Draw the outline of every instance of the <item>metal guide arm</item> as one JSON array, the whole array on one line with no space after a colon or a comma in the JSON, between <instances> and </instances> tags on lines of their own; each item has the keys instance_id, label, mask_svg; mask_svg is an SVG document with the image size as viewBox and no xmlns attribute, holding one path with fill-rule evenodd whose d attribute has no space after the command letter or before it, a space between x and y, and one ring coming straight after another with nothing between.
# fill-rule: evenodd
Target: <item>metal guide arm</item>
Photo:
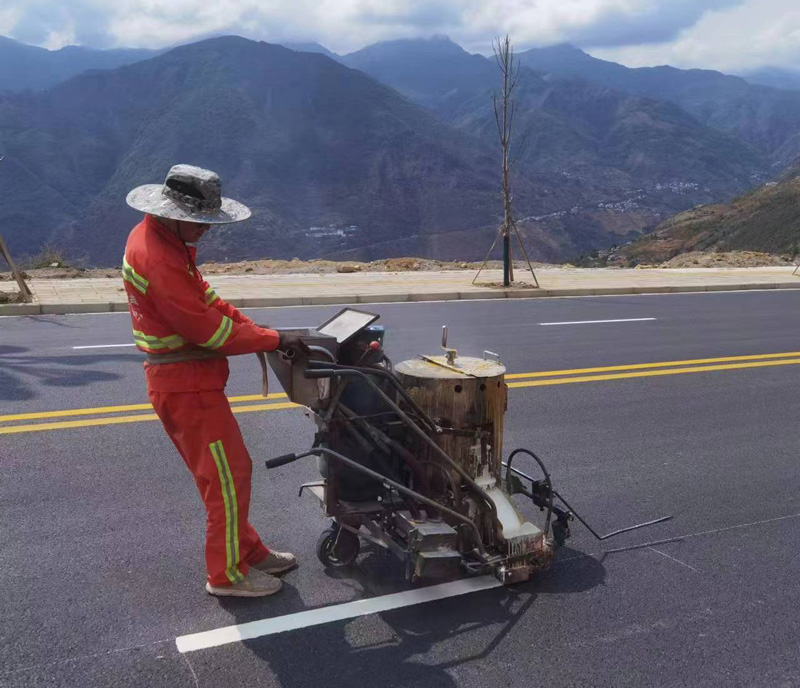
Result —
<instances>
[{"instance_id":1,"label":"metal guide arm","mask_svg":"<svg viewBox=\"0 0 800 688\"><path fill-rule=\"evenodd\" d=\"M487 561L489 557L482 540L480 532L476 524L467 517L429 498L354 461L335 451L322 447L317 447L300 454L287 454L266 461L265 464L268 469L278 467L312 455L319 456L323 454L384 484L394 489L398 492L410 498L434 508L439 511L446 513L471 529L475 537L476 545L483 561Z\"/></svg>"},{"instance_id":2,"label":"metal guide arm","mask_svg":"<svg viewBox=\"0 0 800 688\"><path fill-rule=\"evenodd\" d=\"M613 531L604 535L600 535L590 526L588 522L581 517L560 493L556 490L552 488L552 494L558 498L578 521L585 526L590 533L598 540L602 541L624 533L636 530L671 520L673 516L667 516L643 523ZM509 467L507 463L503 462L503 466L512 473L524 479L528 480L533 484L540 482L518 469L513 467Z\"/></svg>"},{"instance_id":3,"label":"metal guide arm","mask_svg":"<svg viewBox=\"0 0 800 688\"><path fill-rule=\"evenodd\" d=\"M315 370L356 371L366 375L374 375L386 379L393 385L419 416L422 421L427 425L432 432L440 433L441 429L408 393L406 389L393 373L380 368L348 366L337 364L329 364L323 361L318 361L308 360L308 370Z\"/></svg>"},{"instance_id":4,"label":"metal guide arm","mask_svg":"<svg viewBox=\"0 0 800 688\"><path fill-rule=\"evenodd\" d=\"M491 512L494 523L499 523L496 505L486 492L468 475L464 469L436 444L434 440L407 415L398 405L394 403L366 373L360 370L344 367L340 368L332 366L324 369L310 369L305 372L305 377L312 379L317 378L354 376L363 379L373 390L398 416L409 429L432 448L436 454L455 470L477 495L479 495Z\"/></svg>"}]
</instances>

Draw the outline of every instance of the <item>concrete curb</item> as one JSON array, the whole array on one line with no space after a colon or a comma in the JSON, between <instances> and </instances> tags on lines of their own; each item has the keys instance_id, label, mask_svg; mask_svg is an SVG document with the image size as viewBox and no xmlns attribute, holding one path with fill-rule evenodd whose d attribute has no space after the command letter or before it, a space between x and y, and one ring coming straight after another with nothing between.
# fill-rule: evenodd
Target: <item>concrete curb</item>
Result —
<instances>
[{"instance_id":1,"label":"concrete curb","mask_svg":"<svg viewBox=\"0 0 800 688\"><path fill-rule=\"evenodd\" d=\"M547 289L501 289L472 292L413 292L403 293L343 295L321 295L310 297L252 297L228 299L229 303L238 308L307 306L433 301L448 301L494 299L525 299L555 297L568 297L684 293L749 290L800 289L800 282L784 282L780 283L752 283L662 286ZM93 314L115 312L127 312L127 302L101 302L93 303L0 304L0 316L60 315L67 314Z\"/></svg>"}]
</instances>

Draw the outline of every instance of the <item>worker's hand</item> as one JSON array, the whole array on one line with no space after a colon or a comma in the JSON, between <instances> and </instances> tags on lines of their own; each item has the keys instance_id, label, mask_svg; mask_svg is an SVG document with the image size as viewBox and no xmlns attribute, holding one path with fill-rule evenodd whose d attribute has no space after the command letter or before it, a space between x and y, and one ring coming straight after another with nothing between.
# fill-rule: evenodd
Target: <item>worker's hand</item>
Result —
<instances>
[{"instance_id":1,"label":"worker's hand","mask_svg":"<svg viewBox=\"0 0 800 688\"><path fill-rule=\"evenodd\" d=\"M282 350L293 349L299 349L303 350L307 347L298 334L289 332L279 332L279 344L278 349Z\"/></svg>"},{"instance_id":2,"label":"worker's hand","mask_svg":"<svg viewBox=\"0 0 800 688\"><path fill-rule=\"evenodd\" d=\"M254 323L256 327L263 329L271 330L272 329L269 325L265 324Z\"/></svg>"}]
</instances>

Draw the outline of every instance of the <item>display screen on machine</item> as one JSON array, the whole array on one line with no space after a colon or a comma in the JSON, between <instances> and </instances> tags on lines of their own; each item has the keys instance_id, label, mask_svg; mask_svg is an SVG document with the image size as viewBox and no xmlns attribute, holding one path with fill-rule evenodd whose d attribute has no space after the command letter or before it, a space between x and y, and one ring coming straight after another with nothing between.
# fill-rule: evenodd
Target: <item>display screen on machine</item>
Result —
<instances>
[{"instance_id":1,"label":"display screen on machine","mask_svg":"<svg viewBox=\"0 0 800 688\"><path fill-rule=\"evenodd\" d=\"M330 336L335 337L338 343L342 344L364 328L376 321L380 317L378 315L351 308L345 308L332 318L316 328L318 332Z\"/></svg>"}]
</instances>

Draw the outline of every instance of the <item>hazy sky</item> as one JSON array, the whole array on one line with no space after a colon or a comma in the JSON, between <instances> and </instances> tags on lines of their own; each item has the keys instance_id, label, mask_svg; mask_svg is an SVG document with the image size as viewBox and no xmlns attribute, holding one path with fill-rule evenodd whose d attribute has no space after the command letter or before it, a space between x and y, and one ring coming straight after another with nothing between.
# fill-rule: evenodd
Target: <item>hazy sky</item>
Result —
<instances>
[{"instance_id":1,"label":"hazy sky","mask_svg":"<svg viewBox=\"0 0 800 688\"><path fill-rule=\"evenodd\" d=\"M800 0L0 0L0 34L53 49L70 43L98 47L163 47L226 32L269 41L315 41L343 54L380 40L445 34L472 52L489 52L492 35L509 32L518 50L570 41L597 56L635 66L669 64L681 67L703 67L738 73L767 65L800 69Z\"/></svg>"}]
</instances>

